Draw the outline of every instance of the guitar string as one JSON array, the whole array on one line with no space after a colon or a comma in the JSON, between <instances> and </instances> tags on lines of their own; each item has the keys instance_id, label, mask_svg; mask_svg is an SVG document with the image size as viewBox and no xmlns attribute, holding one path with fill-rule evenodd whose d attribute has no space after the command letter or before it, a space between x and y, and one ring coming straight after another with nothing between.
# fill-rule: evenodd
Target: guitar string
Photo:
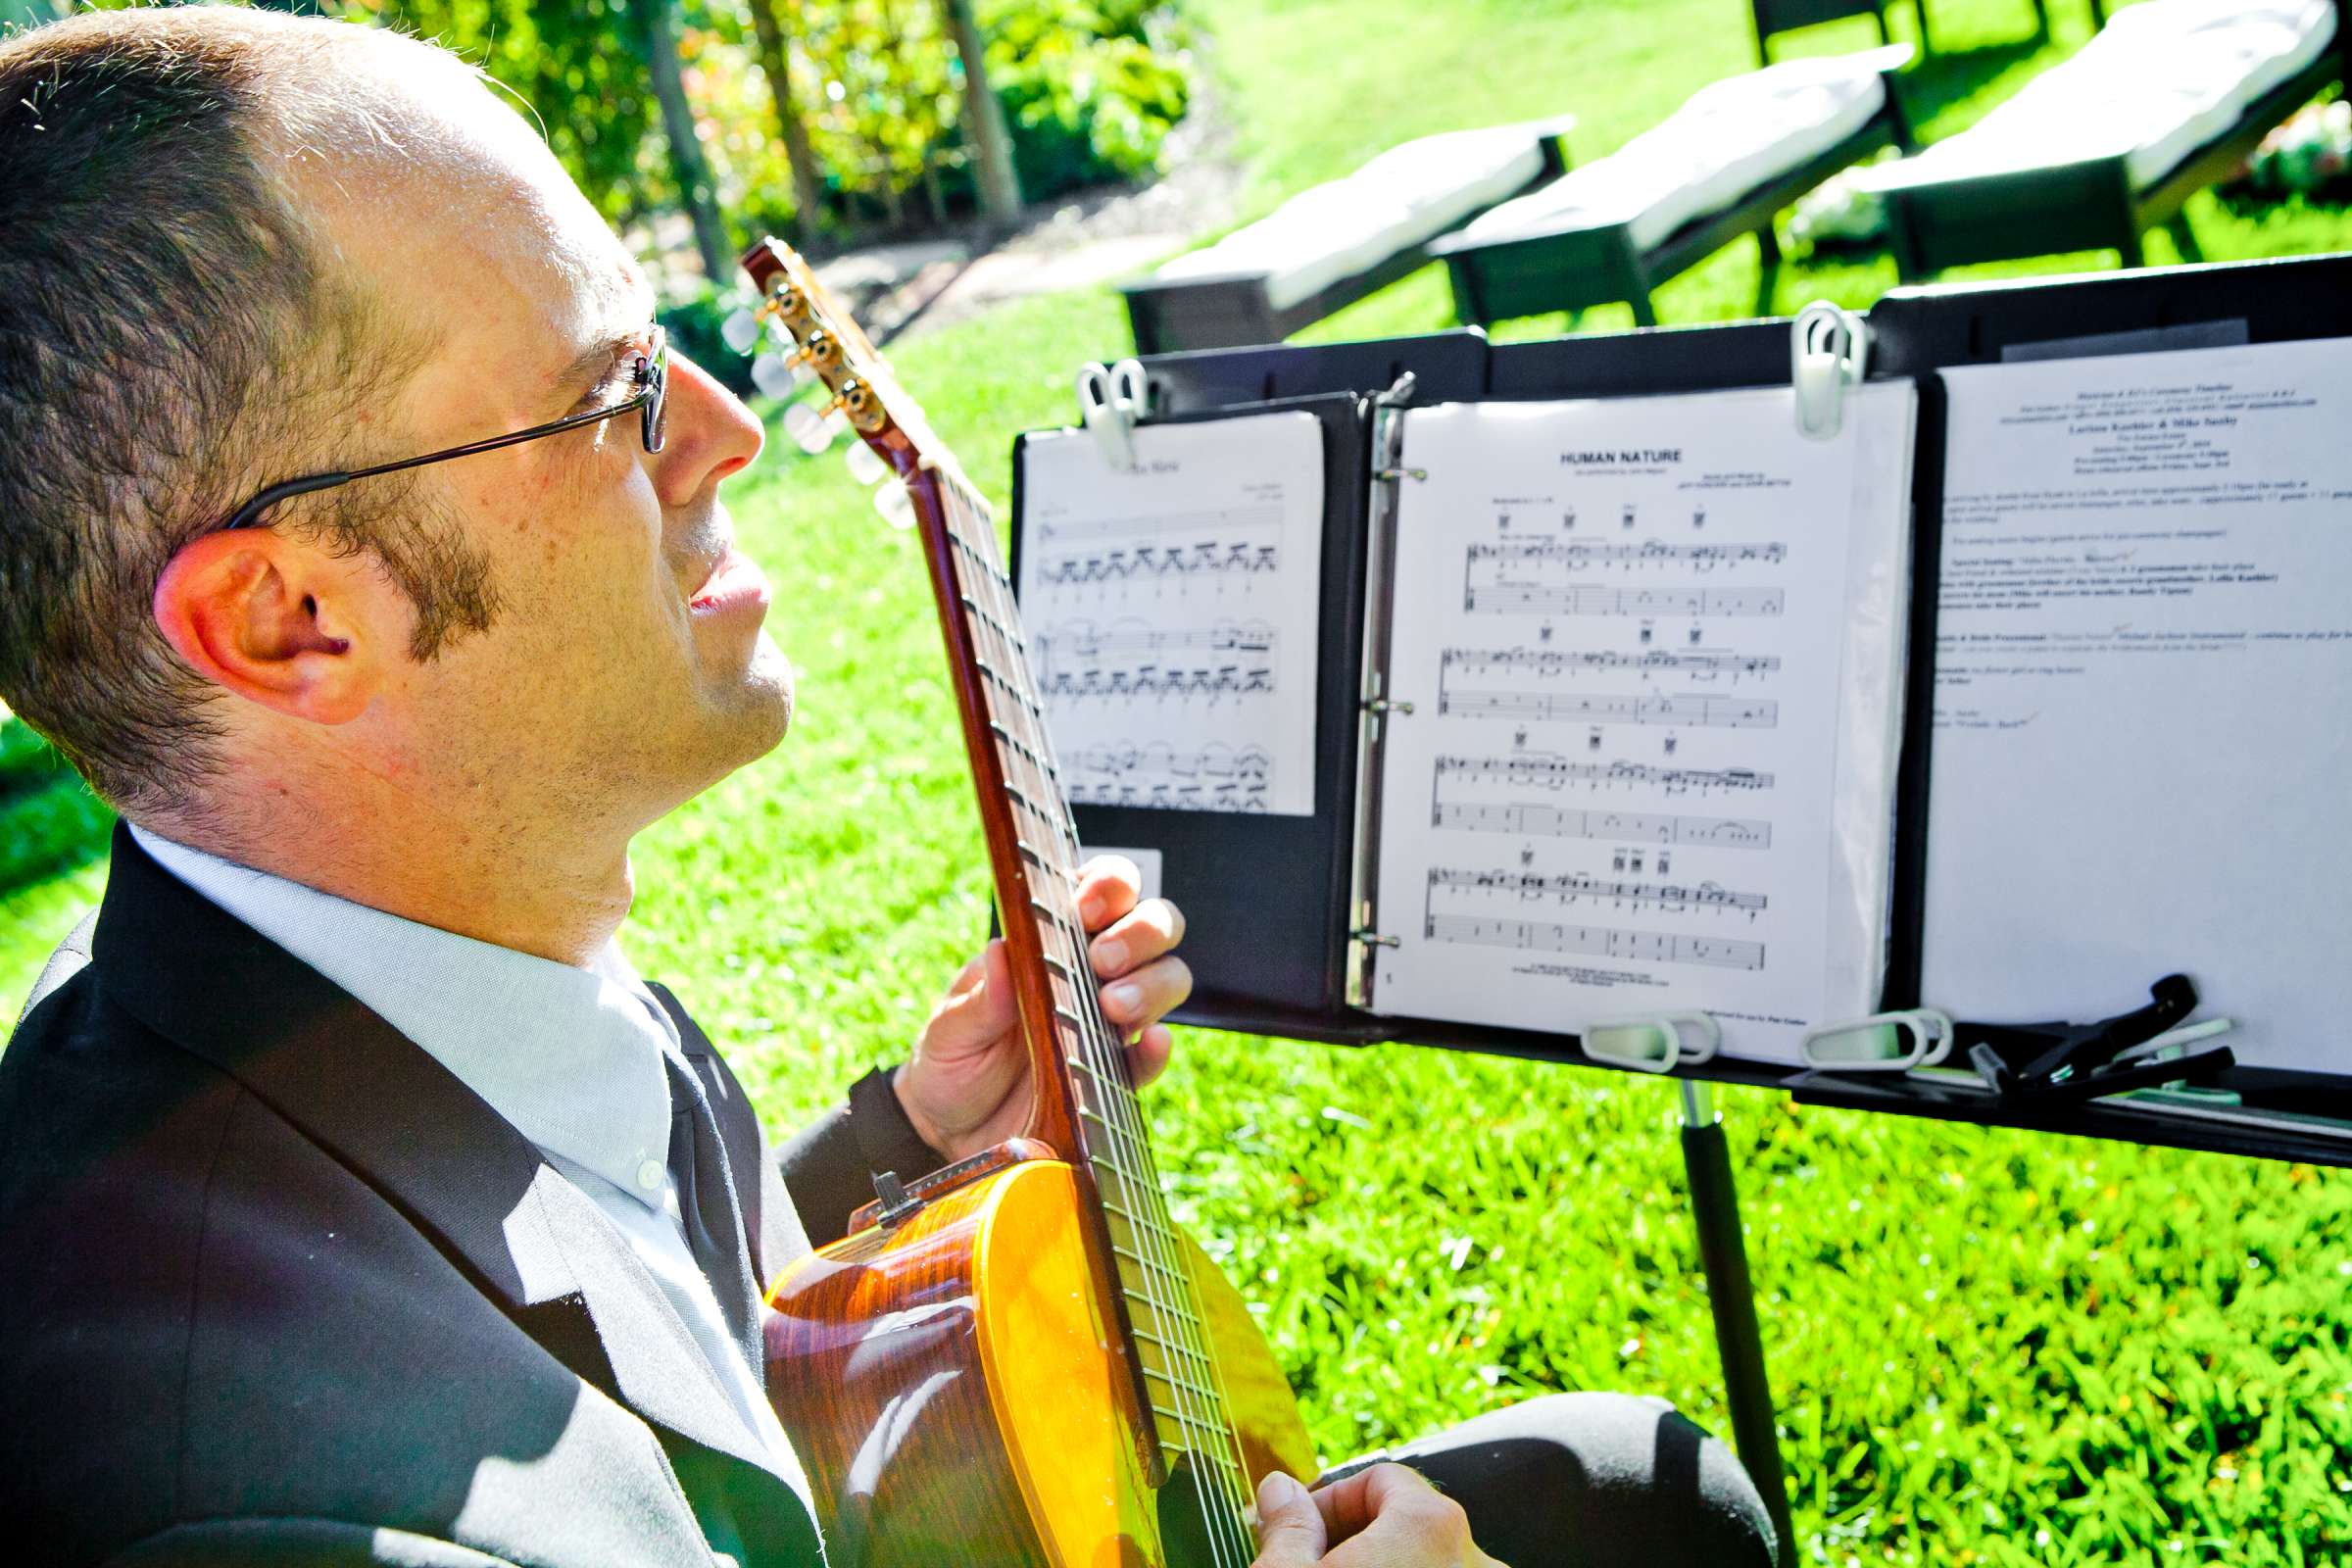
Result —
<instances>
[{"instance_id":1,"label":"guitar string","mask_svg":"<svg viewBox=\"0 0 2352 1568\"><path fill-rule=\"evenodd\" d=\"M1209 1369L1211 1384L1217 1383L1214 1363L1185 1342L1200 1319L1168 1299L1154 1278L1165 1275L1173 1290L1182 1291L1190 1282L1172 1266L1170 1240L1160 1216L1153 1212L1159 1194L1114 1157L1100 1159L1121 1179L1127 1203L1110 1207L1127 1220L1139 1252L1125 1254L1137 1265L1143 1295L1152 1310L1166 1382L1178 1410L1152 1409L1175 1420L1180 1434L1196 1439L1187 1446L1212 1463L1221 1457L1196 1440L1214 1440L1231 1431L1229 1420L1211 1420L1222 1413L1217 1390L1197 1386L1186 1366L1166 1354L1171 1345ZM1112 1076L1109 1041L1102 1037L1102 1022L1089 986L1077 978L1081 969L1092 980L1082 932L1075 930L1060 906L1032 899L1036 911L1050 919L1054 934L1070 949L1073 961L1061 964L1061 978L1082 1004L1068 1012L1084 1054L1069 1059L1092 1079L1100 1103L1092 1116L1115 1145L1126 1131L1117 1124L1133 1115L1132 1102L1116 1093L1125 1075ZM1010 683L1011 695L1025 707L1017 721L1043 745L1047 738L1037 730L1035 704L1028 698L1024 653L1007 634L1012 615L996 616L966 596L977 623L971 630L1018 679ZM1074 891L1076 877L1070 852L1076 845L1064 812L1050 813L1024 790L1012 797L1042 821L1054 853L1052 863L1024 839L1022 846L1042 868L1056 875L1064 892ZM973 561L982 580L976 585L999 611L1010 611L1004 598L1010 586L987 552L972 543L969 519L956 542ZM1013 742L1011 758L1000 755L1000 765L1022 774L1023 783L1054 794L1055 808L1061 807L1057 778L1034 778L1038 759L1052 768L1051 758L1018 741L1005 726L1001 733ZM1250 1549L1236 1495L1238 1476L1220 1475L1231 1516L1211 1507L1208 1514L1220 1549L1229 1541L1247 1556ZM976 520L993 535L993 523L982 511ZM969 498L949 491L970 511ZM1140 1144L1148 1158L1149 1143Z\"/></svg>"},{"instance_id":2,"label":"guitar string","mask_svg":"<svg viewBox=\"0 0 2352 1568\"><path fill-rule=\"evenodd\" d=\"M1191 1304L1198 1304L1164 1209L1154 1152L1141 1126L1122 1048L1101 1032L1098 1010L1090 1006L1080 1016L1091 1021L1086 1033L1096 1062L1079 1061L1105 1095L1104 1106L1116 1121L1097 1117L1117 1143L1123 1139L1140 1157L1141 1173L1110 1159L1106 1162L1143 1200L1143 1214L1129 1218L1142 1232L1137 1239L1147 1251L1158 1251L1158 1257L1132 1257L1149 1274L1166 1274ZM1153 1337L1167 1362L1164 1379L1180 1396L1189 1391L1216 1416L1209 1434L1220 1449L1200 1455L1217 1464L1238 1525L1245 1516L1246 1467L1230 1418L1221 1370L1210 1344L1200 1341L1198 1331L1204 1326L1197 1315L1179 1308L1180 1318L1173 1336ZM1051 790L1057 812L1046 822L1063 855L1058 868L1074 887L1076 839L1063 812L1056 769L1054 779L1041 781ZM1010 582L994 569L995 562L982 560L992 597L1004 609ZM1065 916L1061 921L1064 938L1083 950L1084 935L1068 927ZM1207 1389L1193 1383L1193 1377L1204 1375ZM1002 642L1005 623L994 625Z\"/></svg>"},{"instance_id":3,"label":"guitar string","mask_svg":"<svg viewBox=\"0 0 2352 1568\"><path fill-rule=\"evenodd\" d=\"M1195 1371L1166 1353L1172 1349L1209 1371L1209 1382L1218 1383L1214 1362L1193 1339L1200 1318L1182 1304L1169 1301L1157 1281L1164 1278L1179 1292L1191 1282L1175 1265L1164 1216L1154 1212L1158 1194L1144 1177L1111 1156L1100 1160L1123 1181L1127 1203L1110 1207L1128 1221L1140 1252L1124 1253L1138 1267L1142 1294L1152 1308L1165 1366L1159 1380L1168 1384L1177 1411L1153 1410L1174 1420L1193 1450L1213 1463L1223 1456L1198 1440L1215 1442L1231 1432L1230 1421L1221 1418L1219 1392L1194 1382ZM1133 1116L1132 1087L1127 1098L1117 1093L1125 1074L1112 1066L1111 1043L1102 1037L1099 1019L1090 1026L1088 1014L1100 1012L1098 1006L1072 1008L1067 1020L1076 1027L1084 1054L1070 1059L1094 1084L1102 1103L1090 1114L1114 1144L1134 1138L1148 1157L1150 1144L1135 1138L1139 1130L1119 1126ZM1064 814L1050 814L1023 790L1013 798L1040 818L1055 853L1050 866L1033 846L1024 845L1042 867L1057 874L1066 890L1077 880L1068 851L1076 845ZM1054 933L1073 951L1074 963L1061 963L1062 978L1082 1003L1094 1001L1078 978L1078 969L1092 970L1084 961L1085 940L1057 906L1043 904L1036 911L1051 920ZM1020 651L1005 635L1009 615L1000 619L975 601L967 601L980 623L972 630L1015 675L1026 675ZM957 541L983 578L975 586L1002 611L1009 585L986 553L972 543L968 524ZM1022 781L1054 792L1055 807L1061 806L1056 779L1033 778L1037 760L1052 761L1011 735L1008 726L1002 732L1017 749L1011 758L1000 758L1002 765L1017 772L1030 763ZM1246 1531L1237 1505L1234 1515L1218 1519L1248 1551ZM1220 1475L1229 1507L1237 1504L1238 1476ZM1017 715L1022 728L1036 734L1034 710ZM1020 682L1009 683L1012 695L1033 709ZM979 516L982 525L993 527L983 512ZM968 511L970 498L956 495Z\"/></svg>"},{"instance_id":4,"label":"guitar string","mask_svg":"<svg viewBox=\"0 0 2352 1568\"><path fill-rule=\"evenodd\" d=\"M1110 1059L1105 1054L1107 1048L1103 1042L1092 1037L1104 1027L1093 982L1094 978L1081 932L1073 946L1074 962L1064 976L1064 982L1076 993L1080 1005L1069 1010L1077 1025L1081 1049L1094 1051L1100 1064L1107 1065ZM1236 1511L1221 1518L1214 1507L1206 1507L1210 1549L1218 1560L1215 1568L1243 1568L1254 1555L1254 1547L1238 1501L1239 1478L1230 1474L1227 1479L1228 1501ZM982 574L992 595L1000 596L1010 587L1009 581L995 564L998 558L993 517L984 501L962 489L950 469L937 470L940 493L950 501L961 501L980 517L988 548L985 554L973 551L969 538L960 541L966 551L975 555L985 569ZM1169 1241L1163 1229L1155 1236L1149 1209L1155 1204L1165 1208L1158 1186L1155 1162L1152 1160L1149 1142L1141 1142L1139 1129L1139 1145L1144 1156L1143 1164L1153 1180L1150 1196L1136 1205L1140 1213L1127 1215L1141 1247L1148 1251L1157 1243L1163 1246ZM1075 832L1068 824L1066 808L1056 784L1053 795L1059 817L1048 817L1048 826L1060 829L1054 834L1056 855L1062 861L1060 875L1065 893L1075 892L1075 872L1070 862L1070 855L1076 848ZM1042 710L1029 696L1025 650L1016 647L1010 650L1023 684L1014 689L1027 710L1021 716L1022 727L1034 730L1038 755L1046 758L1057 780L1059 770L1053 766L1050 741L1033 721L1042 719ZM1152 1290L1150 1270L1142 1274L1146 1299L1153 1305L1155 1322L1167 1325L1168 1314L1160 1309L1159 1296ZM910 434L922 434L919 412L902 396L887 400L885 406L896 419L899 406L903 405L916 416ZM1066 917L1057 909L1049 907L1048 911L1066 943L1071 938ZM951 506L942 506L941 522L950 539L956 536ZM807 347L804 335L793 322L784 319L779 312L777 319L783 322L798 346ZM1172 1382L1173 1397L1181 1409L1188 1401L1184 1384ZM1127 1082L1124 1076L1124 1053L1117 1057L1121 1074L1115 1081L1106 1073L1101 1074L1101 1083ZM877 364L872 369L880 372L879 378L869 372L869 386L890 380L887 369ZM1238 1437L1227 1420L1219 1424L1226 1436L1233 1441L1235 1454L1239 1453ZM961 573L956 569L952 551L943 563L953 578L960 579ZM1205 1423L1197 1419L1189 1422L1180 1417L1177 1424L1181 1433L1187 1426L1205 1427ZM1132 1192L1138 1183L1123 1170L1119 1172ZM1119 1108L1117 1095L1106 1095L1115 1115ZM1171 1270L1171 1277L1181 1286L1188 1283L1187 1277ZM1129 1102L1125 1108L1129 1117L1133 1118L1132 1086L1129 1082ZM1017 626L1017 619L1008 613L1004 624ZM1007 765L1000 749L998 754L1000 770ZM967 633L976 639L979 635L977 627L967 627ZM821 291L804 290L821 302ZM1091 1012L1094 1022L1091 1031L1084 1020ZM1227 1557L1228 1544L1238 1555ZM1214 1374L1214 1361L1208 1359L1207 1363ZM1039 816L1047 814L1031 806ZM1067 839L1066 849L1058 840ZM1231 1460L1226 1460L1226 1468L1231 1469ZM1072 1080L1071 1089L1076 1090L1076 1081Z\"/></svg>"},{"instance_id":5,"label":"guitar string","mask_svg":"<svg viewBox=\"0 0 2352 1568\"><path fill-rule=\"evenodd\" d=\"M1210 1506L1207 1511L1219 1537L1232 1537L1246 1560L1253 1549L1248 1542L1238 1440L1225 1405L1219 1367L1196 1332L1201 1326L1198 1315L1166 1300L1153 1276L1164 1273L1173 1289L1190 1297L1190 1278L1181 1270L1163 1215L1152 1211L1162 1205L1151 1147L1140 1131L1123 1051L1105 1038L1098 1004L1070 1009L1082 1047L1096 1060L1079 1063L1095 1081L1101 1104L1096 1117L1114 1143L1130 1142L1142 1156L1140 1174L1113 1159L1106 1162L1121 1180L1134 1212L1122 1210L1140 1250L1134 1255L1146 1301L1152 1307L1167 1383L1178 1412L1162 1412L1214 1446L1194 1448L1215 1470L1231 1515ZM1004 633L1017 623L1004 598L1011 584L995 563L994 518L956 484L943 476L942 493L966 513L966 525L950 531L978 567L979 589L1003 614L975 614L974 639L993 629L1000 658L1012 663L1013 694L1027 710L1019 715L1020 727L1035 734L1037 747L1021 746L1052 768L1050 738L1034 721L1041 716L1028 695L1025 652ZM1062 977L1084 1004L1095 1001L1083 934L1072 929L1059 907L1045 909L1061 939L1076 951ZM1077 847L1064 810L1050 814L1024 794L1015 797L1045 821L1055 852L1053 869L1073 892L1077 876L1069 852ZM987 550L973 544L973 520L987 530ZM1056 777L1035 781L1052 789L1057 809L1062 805ZM1205 1368L1210 1388L1194 1384L1194 1367ZM1000 766L1014 767L1021 758L1004 758L1000 748ZM1190 1368L1169 1353L1171 1348L1194 1363Z\"/></svg>"}]
</instances>

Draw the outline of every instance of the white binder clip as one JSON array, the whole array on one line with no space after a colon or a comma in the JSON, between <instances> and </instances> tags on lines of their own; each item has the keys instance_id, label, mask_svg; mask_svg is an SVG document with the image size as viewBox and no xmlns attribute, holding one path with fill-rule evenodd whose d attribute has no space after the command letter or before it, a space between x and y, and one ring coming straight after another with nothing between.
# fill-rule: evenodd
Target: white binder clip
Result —
<instances>
[{"instance_id":1,"label":"white binder clip","mask_svg":"<svg viewBox=\"0 0 2352 1568\"><path fill-rule=\"evenodd\" d=\"M1900 1072L1938 1064L1950 1054L1954 1036L1953 1020L1937 1009L1924 1007L1881 1013L1809 1031L1800 1045L1800 1057L1808 1068L1846 1072Z\"/></svg>"},{"instance_id":2,"label":"white binder clip","mask_svg":"<svg viewBox=\"0 0 2352 1568\"><path fill-rule=\"evenodd\" d=\"M1132 472L1137 465L1133 434L1136 424L1147 411L1149 382L1140 361L1129 358L1108 367L1093 362L1082 368L1076 378L1076 391L1083 424L1094 434L1106 463L1115 469Z\"/></svg>"},{"instance_id":3,"label":"white binder clip","mask_svg":"<svg viewBox=\"0 0 2352 1568\"><path fill-rule=\"evenodd\" d=\"M1861 383L1866 373L1870 328L1860 317L1831 303L1817 301L1805 307L1795 318L1791 330L1792 378L1796 425L1801 436L1822 441L1835 437L1840 429L1844 388Z\"/></svg>"},{"instance_id":4,"label":"white binder clip","mask_svg":"<svg viewBox=\"0 0 2352 1568\"><path fill-rule=\"evenodd\" d=\"M1617 1020L1592 1022L1579 1031L1584 1054L1593 1060L1641 1071L1663 1073L1676 1067L1697 1065L1713 1058L1720 1046L1720 1027L1710 1013L1695 1010L1669 1012Z\"/></svg>"}]
</instances>

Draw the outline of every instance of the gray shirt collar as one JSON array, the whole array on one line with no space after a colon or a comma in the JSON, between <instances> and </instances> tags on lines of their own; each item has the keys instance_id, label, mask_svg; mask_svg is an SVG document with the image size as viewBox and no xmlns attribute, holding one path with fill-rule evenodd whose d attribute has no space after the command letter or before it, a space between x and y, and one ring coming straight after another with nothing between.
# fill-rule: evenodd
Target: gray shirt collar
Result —
<instances>
[{"instance_id":1,"label":"gray shirt collar","mask_svg":"<svg viewBox=\"0 0 2352 1568\"><path fill-rule=\"evenodd\" d=\"M576 1163L650 1204L659 1204L665 1180L671 1111L662 1053L674 1048L666 1018L614 943L609 943L589 969L576 968L420 924L179 845L132 825L139 844L174 876L323 975L442 1064L540 1149Z\"/></svg>"}]
</instances>

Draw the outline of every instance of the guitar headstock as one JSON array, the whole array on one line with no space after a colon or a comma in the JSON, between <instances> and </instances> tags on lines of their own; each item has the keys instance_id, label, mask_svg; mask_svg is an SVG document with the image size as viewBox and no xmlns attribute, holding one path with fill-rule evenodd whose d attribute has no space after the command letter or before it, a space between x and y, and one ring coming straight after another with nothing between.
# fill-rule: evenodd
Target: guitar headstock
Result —
<instances>
[{"instance_id":1,"label":"guitar headstock","mask_svg":"<svg viewBox=\"0 0 2352 1568\"><path fill-rule=\"evenodd\" d=\"M754 245L741 262L760 293L759 305L729 320L729 342L746 352L757 350L753 375L763 391L784 400L809 382L821 383L828 401L788 406L785 429L807 452L823 452L846 427L862 440L850 454L851 472L867 484L894 471L898 479L876 494L876 508L897 526L911 526L916 520L905 482L922 469L961 477L951 454L930 430L921 409L897 382L890 367L849 312L834 299L803 257L772 236Z\"/></svg>"}]
</instances>

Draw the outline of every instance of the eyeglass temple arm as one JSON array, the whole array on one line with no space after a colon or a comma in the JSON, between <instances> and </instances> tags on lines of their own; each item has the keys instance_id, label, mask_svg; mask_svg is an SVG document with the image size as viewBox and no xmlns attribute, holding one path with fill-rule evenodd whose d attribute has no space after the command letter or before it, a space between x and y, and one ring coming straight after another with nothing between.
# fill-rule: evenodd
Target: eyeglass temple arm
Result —
<instances>
[{"instance_id":1,"label":"eyeglass temple arm","mask_svg":"<svg viewBox=\"0 0 2352 1568\"><path fill-rule=\"evenodd\" d=\"M355 480L501 449L620 415L643 407L655 394L650 388L612 407L591 410L546 424L417 457L353 470L313 474L285 481L259 492L222 525L223 532L251 525L264 511L292 497L336 487Z\"/></svg>"}]
</instances>

